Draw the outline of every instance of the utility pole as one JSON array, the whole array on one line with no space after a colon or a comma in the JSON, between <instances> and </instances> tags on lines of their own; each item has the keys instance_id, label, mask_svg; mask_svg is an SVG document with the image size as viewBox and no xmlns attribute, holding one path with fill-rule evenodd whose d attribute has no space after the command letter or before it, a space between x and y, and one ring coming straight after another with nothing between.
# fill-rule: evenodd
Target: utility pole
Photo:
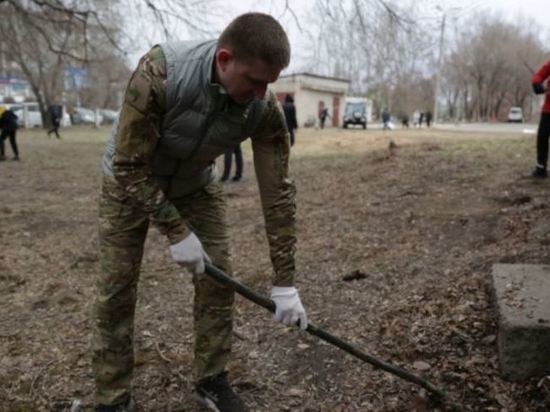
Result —
<instances>
[{"instance_id":1,"label":"utility pole","mask_svg":"<svg viewBox=\"0 0 550 412\"><path fill-rule=\"evenodd\" d=\"M4 42L2 38L0 38L0 76L2 77L6 76L6 72L5 67L6 69L4 50Z\"/></svg>"},{"instance_id":2,"label":"utility pole","mask_svg":"<svg viewBox=\"0 0 550 412\"><path fill-rule=\"evenodd\" d=\"M438 120L438 95L440 80L442 63L444 43L444 37L446 18L446 13L444 13L442 18L440 35L439 48L439 52L438 61L435 80L434 93L433 121L435 124Z\"/></svg>"}]
</instances>

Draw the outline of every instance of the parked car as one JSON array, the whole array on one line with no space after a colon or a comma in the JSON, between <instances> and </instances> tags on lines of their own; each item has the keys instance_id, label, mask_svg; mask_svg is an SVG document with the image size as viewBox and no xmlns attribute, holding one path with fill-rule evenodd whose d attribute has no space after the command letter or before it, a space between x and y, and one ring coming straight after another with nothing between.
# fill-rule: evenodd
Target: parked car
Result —
<instances>
[{"instance_id":1,"label":"parked car","mask_svg":"<svg viewBox=\"0 0 550 412\"><path fill-rule=\"evenodd\" d=\"M103 123L107 124L111 124L115 121L118 116L119 113L117 111L106 109L101 109L100 112L103 117Z\"/></svg>"},{"instance_id":2,"label":"parked car","mask_svg":"<svg viewBox=\"0 0 550 412\"><path fill-rule=\"evenodd\" d=\"M73 125L82 124L89 124L96 125L96 116L97 114L97 124L101 124L103 121L103 117L100 113L96 113L96 111L88 108L80 107L75 107L71 116L71 120Z\"/></svg>"},{"instance_id":3,"label":"parked car","mask_svg":"<svg viewBox=\"0 0 550 412\"><path fill-rule=\"evenodd\" d=\"M368 108L368 100L364 98L356 97L351 97L346 99L346 104L343 119L343 128L348 128L349 125L360 125L365 130L367 126Z\"/></svg>"},{"instance_id":4,"label":"parked car","mask_svg":"<svg viewBox=\"0 0 550 412\"><path fill-rule=\"evenodd\" d=\"M523 123L524 119L522 109L521 107L511 107L508 116L508 122L512 122Z\"/></svg>"}]
</instances>

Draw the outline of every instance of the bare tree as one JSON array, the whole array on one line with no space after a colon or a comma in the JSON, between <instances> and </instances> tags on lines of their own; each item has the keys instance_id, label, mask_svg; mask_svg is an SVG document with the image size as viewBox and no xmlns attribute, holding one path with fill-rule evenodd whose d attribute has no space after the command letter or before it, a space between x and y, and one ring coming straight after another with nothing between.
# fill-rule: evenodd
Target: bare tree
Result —
<instances>
[{"instance_id":1,"label":"bare tree","mask_svg":"<svg viewBox=\"0 0 550 412\"><path fill-rule=\"evenodd\" d=\"M61 99L65 69L77 67L87 71L90 80L106 79L103 84L96 82L96 86L109 87L116 85L121 63L132 43L131 36L132 29L139 27L140 33L147 32L152 35L158 30L167 38L177 29L181 35L181 28L200 35L211 33L207 20L215 14L210 11L218 0L17 0L0 0L0 35L3 45L0 50L4 55L0 59L16 65L17 71L27 79L38 102L45 120L48 105ZM99 103L109 101L106 93L102 98L99 94L91 100ZM118 67L114 74L108 71L114 67Z\"/></svg>"},{"instance_id":2,"label":"bare tree","mask_svg":"<svg viewBox=\"0 0 550 412\"><path fill-rule=\"evenodd\" d=\"M65 69L76 64L83 67L94 61L103 60L106 50L109 54L114 49L117 33L112 16L105 18L101 24L83 24L80 10L73 15L68 15L66 10L61 7L54 7L61 2L52 2L42 7L31 2L27 3L4 1L2 5L4 18L0 22L0 36L6 46L3 50L6 60L16 64L19 71L29 83L41 110L44 124L48 124L47 107L51 104L61 102ZM105 37L108 26L112 27L108 33L109 41Z\"/></svg>"},{"instance_id":3,"label":"bare tree","mask_svg":"<svg viewBox=\"0 0 550 412\"><path fill-rule=\"evenodd\" d=\"M315 12L313 16L319 28L318 34L312 41L311 69L320 74L332 75L349 78L351 82L351 93L361 95L367 95L373 98L377 113L386 107L393 112L409 112L413 106L419 104L416 98L421 87L425 87L424 76L431 77L431 73L424 73L432 54L434 36L425 21L422 25L417 23L417 14L423 1L406 3L393 1L367 0L348 0L340 2L334 2L327 0L318 0L315 5ZM413 86L412 79L418 82Z\"/></svg>"},{"instance_id":4,"label":"bare tree","mask_svg":"<svg viewBox=\"0 0 550 412\"><path fill-rule=\"evenodd\" d=\"M108 108L117 110L121 107L123 91L132 72L118 54L113 53L110 55L104 56L100 62L91 62L88 66L88 73L86 87L79 91L79 97L82 105L86 107L95 107Z\"/></svg>"},{"instance_id":5,"label":"bare tree","mask_svg":"<svg viewBox=\"0 0 550 412\"><path fill-rule=\"evenodd\" d=\"M452 50L446 58L442 88L448 101L448 115L455 117L459 109L457 105L460 95L462 103L460 109L467 120L481 120L504 119L508 108L512 106L520 106L529 113L530 108L528 104L531 94L529 79L531 74L529 67L536 67L537 63L543 61L545 51L535 32L537 26L507 23L499 15L481 14L471 19L465 27L469 28L460 32Z\"/></svg>"},{"instance_id":6,"label":"bare tree","mask_svg":"<svg viewBox=\"0 0 550 412\"><path fill-rule=\"evenodd\" d=\"M461 2L454 5L436 0L411 1L345 0L338 2L327 0L317 0L312 18L318 28L317 34L311 34L311 52L309 69L321 74L347 78L351 80L352 93L370 96L374 100L375 112L387 107L394 113L410 113L413 109L430 110L434 105L438 93L446 101L446 115L452 118L480 119L485 120L502 118L510 106L521 106L529 112L531 97L527 67L532 67L542 60L544 50L538 37L537 28L532 22L514 24L506 22L497 15L483 13L465 20L475 6L472 2ZM445 33L445 21L455 28L455 32Z\"/></svg>"},{"instance_id":7,"label":"bare tree","mask_svg":"<svg viewBox=\"0 0 550 412\"><path fill-rule=\"evenodd\" d=\"M121 36L113 36L113 22L125 24L124 17L133 18L137 16L142 19L141 23L149 28L160 30L168 37L172 34L174 23L198 33L212 33L208 28L209 16L213 15L218 0L61 0L0 0L0 5L3 14L7 13L22 20L29 29L33 29L37 35L43 39L51 53L67 55L76 60L88 60L92 44L89 37L94 36L97 45L107 42L124 54L121 42ZM47 27L61 25L72 26L72 33L79 33L82 39L81 47L78 53L62 49L52 39L52 34Z\"/></svg>"}]
</instances>

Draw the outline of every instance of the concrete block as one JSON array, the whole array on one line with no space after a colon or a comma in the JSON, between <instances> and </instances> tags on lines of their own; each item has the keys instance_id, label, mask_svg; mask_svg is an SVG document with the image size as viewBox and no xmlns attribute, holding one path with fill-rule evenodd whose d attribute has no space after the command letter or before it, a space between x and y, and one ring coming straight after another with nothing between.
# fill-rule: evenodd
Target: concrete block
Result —
<instances>
[{"instance_id":1,"label":"concrete block","mask_svg":"<svg viewBox=\"0 0 550 412\"><path fill-rule=\"evenodd\" d=\"M498 314L498 347L500 368L504 378L511 380L521 380L536 376L550 375L550 266L546 265L502 264L494 264L492 272L492 279L494 300Z\"/></svg>"}]
</instances>

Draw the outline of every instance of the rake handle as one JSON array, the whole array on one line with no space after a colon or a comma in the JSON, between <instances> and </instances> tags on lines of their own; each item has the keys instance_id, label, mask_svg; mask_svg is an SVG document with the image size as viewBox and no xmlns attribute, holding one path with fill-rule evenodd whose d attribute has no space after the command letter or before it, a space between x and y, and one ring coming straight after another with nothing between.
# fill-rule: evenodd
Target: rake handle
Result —
<instances>
[{"instance_id":1,"label":"rake handle","mask_svg":"<svg viewBox=\"0 0 550 412\"><path fill-rule=\"evenodd\" d=\"M405 380L420 386L424 388L438 399L443 401L448 397L445 393L435 387L429 382L397 366L385 362L363 352L355 346L344 341L339 338L308 322L307 332L323 340L376 367L384 370ZM211 264L205 263L205 273L218 282L228 286L235 290L240 295L274 313L276 306L274 302L231 277L221 270Z\"/></svg>"}]
</instances>

